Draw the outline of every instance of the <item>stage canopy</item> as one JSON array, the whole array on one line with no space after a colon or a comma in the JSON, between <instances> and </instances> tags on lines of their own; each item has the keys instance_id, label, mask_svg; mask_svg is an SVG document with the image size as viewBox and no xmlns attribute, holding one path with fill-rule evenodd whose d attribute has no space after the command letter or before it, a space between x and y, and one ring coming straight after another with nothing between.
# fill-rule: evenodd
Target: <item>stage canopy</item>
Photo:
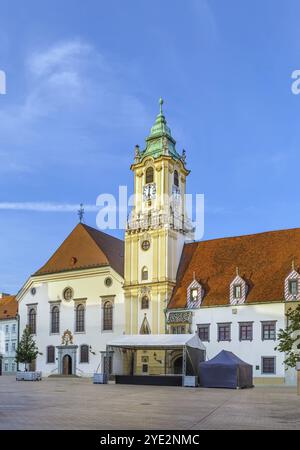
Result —
<instances>
[{"instance_id":1,"label":"stage canopy","mask_svg":"<svg viewBox=\"0 0 300 450\"><path fill-rule=\"evenodd\" d=\"M116 376L116 383L121 382L143 384L157 384L178 383L175 385L182 385L182 376L195 376L198 380L199 372L199 363L205 360L205 347L199 338L197 334L166 334L158 335L147 334L143 335L124 335L107 343L107 354L112 354L113 366L112 374ZM141 365L137 362L146 357L145 354L150 355L152 351L155 361L155 365L149 361L146 373L141 373ZM175 361L177 361L176 370L175 369Z\"/></svg>"},{"instance_id":2,"label":"stage canopy","mask_svg":"<svg viewBox=\"0 0 300 450\"><path fill-rule=\"evenodd\" d=\"M192 335L190 334L177 334L155 335L150 334L146 335L125 335L121 337L111 341L106 346L114 348L133 349L154 349L159 349L163 350L170 349L182 349L183 347L187 347L206 351L205 350L205 347L199 338L197 334Z\"/></svg>"}]
</instances>

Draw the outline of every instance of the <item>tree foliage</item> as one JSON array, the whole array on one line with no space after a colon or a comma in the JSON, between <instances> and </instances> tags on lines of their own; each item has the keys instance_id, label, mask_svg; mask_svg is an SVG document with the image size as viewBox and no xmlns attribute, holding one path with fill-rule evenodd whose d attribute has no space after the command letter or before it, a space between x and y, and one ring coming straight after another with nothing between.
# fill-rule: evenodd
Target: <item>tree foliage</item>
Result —
<instances>
[{"instance_id":1,"label":"tree foliage","mask_svg":"<svg viewBox=\"0 0 300 450\"><path fill-rule=\"evenodd\" d=\"M279 343L275 350L285 353L285 358L284 362L286 366L286 368L290 367L294 368L299 361L300 363L300 303L295 309L289 308L287 312L286 311L287 324L285 329L280 329L278 333L278 339Z\"/></svg>"},{"instance_id":2,"label":"tree foliage","mask_svg":"<svg viewBox=\"0 0 300 450\"><path fill-rule=\"evenodd\" d=\"M15 358L17 362L26 364L25 365L25 367L29 364L33 362L36 358L39 352L30 330L30 329L27 325L26 328L25 328L21 339L16 350L16 356Z\"/></svg>"}]
</instances>

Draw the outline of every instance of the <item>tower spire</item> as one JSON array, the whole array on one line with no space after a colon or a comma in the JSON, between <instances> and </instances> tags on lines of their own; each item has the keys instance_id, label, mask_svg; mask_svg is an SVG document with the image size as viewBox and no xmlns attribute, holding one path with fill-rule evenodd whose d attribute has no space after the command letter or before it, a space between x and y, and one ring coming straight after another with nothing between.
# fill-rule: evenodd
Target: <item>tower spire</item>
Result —
<instances>
[{"instance_id":1,"label":"tower spire","mask_svg":"<svg viewBox=\"0 0 300 450\"><path fill-rule=\"evenodd\" d=\"M161 96L159 100L160 110L160 115L163 115L163 111L162 106L164 102Z\"/></svg>"}]
</instances>

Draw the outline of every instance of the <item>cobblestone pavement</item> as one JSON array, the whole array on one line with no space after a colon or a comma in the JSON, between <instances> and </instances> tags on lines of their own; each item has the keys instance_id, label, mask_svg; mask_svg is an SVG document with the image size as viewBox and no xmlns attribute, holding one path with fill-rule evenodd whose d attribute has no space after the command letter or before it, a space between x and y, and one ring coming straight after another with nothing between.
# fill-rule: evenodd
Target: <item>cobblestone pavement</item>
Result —
<instances>
[{"instance_id":1,"label":"cobblestone pavement","mask_svg":"<svg viewBox=\"0 0 300 450\"><path fill-rule=\"evenodd\" d=\"M0 429L146 429L286 429L300 429L300 398L296 394L296 388L283 386L261 387L245 390L236 390L143 386L119 385L93 385L91 379L46 379L40 382L16 382L14 377L3 375L0 379Z\"/></svg>"}]
</instances>

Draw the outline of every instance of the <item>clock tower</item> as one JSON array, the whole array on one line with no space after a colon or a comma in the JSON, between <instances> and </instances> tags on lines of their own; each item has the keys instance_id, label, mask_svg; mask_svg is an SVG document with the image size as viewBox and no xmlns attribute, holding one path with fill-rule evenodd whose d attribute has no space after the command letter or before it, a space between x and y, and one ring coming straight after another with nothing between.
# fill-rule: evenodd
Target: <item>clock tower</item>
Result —
<instances>
[{"instance_id":1,"label":"clock tower","mask_svg":"<svg viewBox=\"0 0 300 450\"><path fill-rule=\"evenodd\" d=\"M189 173L186 167L184 150L180 156L176 149L176 142L172 136L163 113L163 100L160 99L160 111L146 141L145 150L140 150L139 146L135 146L135 158L131 168L134 175L134 203L125 234L125 282L126 334L165 334L165 309L175 284L177 271L184 243L193 240L193 227L186 214L185 194L186 190L186 178Z\"/></svg>"}]
</instances>

